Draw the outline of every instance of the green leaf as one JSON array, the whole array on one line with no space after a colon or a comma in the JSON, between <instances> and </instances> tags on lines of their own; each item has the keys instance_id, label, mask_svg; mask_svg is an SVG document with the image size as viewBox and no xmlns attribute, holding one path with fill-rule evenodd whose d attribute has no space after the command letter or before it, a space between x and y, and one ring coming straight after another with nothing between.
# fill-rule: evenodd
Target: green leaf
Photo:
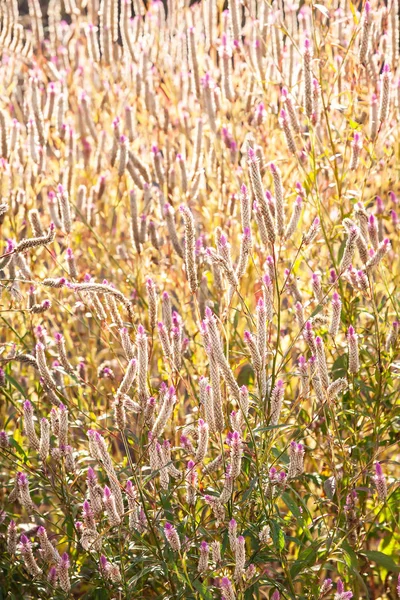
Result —
<instances>
[{"instance_id":1,"label":"green leaf","mask_svg":"<svg viewBox=\"0 0 400 600\"><path fill-rule=\"evenodd\" d=\"M9 381L13 387L14 387L20 392L23 397L25 397L25 392L18 382L12 377L10 375L6 373L6 377L7 381Z\"/></svg>"},{"instance_id":2,"label":"green leaf","mask_svg":"<svg viewBox=\"0 0 400 600\"><path fill-rule=\"evenodd\" d=\"M291 577L294 578L305 568L311 565L315 565L315 560L317 556L317 553L314 547L308 547L302 551L299 555L298 559L294 562L290 570Z\"/></svg>"},{"instance_id":3,"label":"green leaf","mask_svg":"<svg viewBox=\"0 0 400 600\"><path fill-rule=\"evenodd\" d=\"M341 377L346 377L347 371L347 359L345 355L344 354L340 356L334 361L332 368L332 370L333 380L337 379Z\"/></svg>"},{"instance_id":4,"label":"green leaf","mask_svg":"<svg viewBox=\"0 0 400 600\"><path fill-rule=\"evenodd\" d=\"M302 518L302 515L299 509L298 505L295 501L287 492L283 492L281 495L282 500L283 500L287 507L296 518Z\"/></svg>"},{"instance_id":5,"label":"green leaf","mask_svg":"<svg viewBox=\"0 0 400 600\"><path fill-rule=\"evenodd\" d=\"M400 571L400 566L394 562L393 558L388 555L378 551L366 551L362 553L370 560L374 562L378 565L385 568L388 571L399 573Z\"/></svg>"},{"instance_id":6,"label":"green leaf","mask_svg":"<svg viewBox=\"0 0 400 600\"><path fill-rule=\"evenodd\" d=\"M255 584L250 586L246 591L244 596L245 600L252 600L259 597L259 584L256 582Z\"/></svg>"},{"instance_id":7,"label":"green leaf","mask_svg":"<svg viewBox=\"0 0 400 600\"><path fill-rule=\"evenodd\" d=\"M205 584L197 580L193 580L192 583L193 587L199 592L200 598L202 598L206 600L212 600L213 597L209 591Z\"/></svg>"},{"instance_id":8,"label":"green leaf","mask_svg":"<svg viewBox=\"0 0 400 600\"><path fill-rule=\"evenodd\" d=\"M285 545L285 537L282 530L281 529L277 522L273 521L271 524L271 534L273 541L274 545L280 552L284 549Z\"/></svg>"},{"instance_id":9,"label":"green leaf","mask_svg":"<svg viewBox=\"0 0 400 600\"><path fill-rule=\"evenodd\" d=\"M278 425L273 425L262 427L256 428L258 429L253 430L253 433L257 433L279 429L286 429L291 427L291 425L283 424L276 424Z\"/></svg>"},{"instance_id":10,"label":"green leaf","mask_svg":"<svg viewBox=\"0 0 400 600\"><path fill-rule=\"evenodd\" d=\"M357 556L353 549L346 541L342 545L342 549L344 553L344 558L347 565L352 568L355 572L358 571L359 567Z\"/></svg>"},{"instance_id":11,"label":"green leaf","mask_svg":"<svg viewBox=\"0 0 400 600\"><path fill-rule=\"evenodd\" d=\"M138 583L142 577L143 578L146 575L151 573L155 579L156 575L160 575L161 577L165 577L165 573L159 565L156 566L152 565L143 569L129 580L128 585L131 587L135 587Z\"/></svg>"},{"instance_id":12,"label":"green leaf","mask_svg":"<svg viewBox=\"0 0 400 600\"><path fill-rule=\"evenodd\" d=\"M24 457L24 461L25 463L28 457L26 453L19 443L18 443L14 437L12 438L10 438L10 446L16 450L19 455Z\"/></svg>"},{"instance_id":13,"label":"green leaf","mask_svg":"<svg viewBox=\"0 0 400 600\"><path fill-rule=\"evenodd\" d=\"M249 385L249 384L253 379L254 381L254 371L250 364L247 363L240 369L237 380L238 380L238 385L240 386L245 385Z\"/></svg>"},{"instance_id":14,"label":"green leaf","mask_svg":"<svg viewBox=\"0 0 400 600\"><path fill-rule=\"evenodd\" d=\"M252 479L248 487L243 495L243 501L247 501L247 500L251 494L257 483L257 477L256 477Z\"/></svg>"}]
</instances>

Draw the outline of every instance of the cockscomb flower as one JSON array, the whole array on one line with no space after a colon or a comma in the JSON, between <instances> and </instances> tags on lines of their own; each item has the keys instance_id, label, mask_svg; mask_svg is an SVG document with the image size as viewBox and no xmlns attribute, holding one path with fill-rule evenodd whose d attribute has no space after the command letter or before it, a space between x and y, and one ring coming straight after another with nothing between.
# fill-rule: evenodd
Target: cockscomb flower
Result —
<instances>
[{"instance_id":1,"label":"cockscomb flower","mask_svg":"<svg viewBox=\"0 0 400 600\"><path fill-rule=\"evenodd\" d=\"M355 249L357 244L357 240L360 234L360 231L358 227L353 224L348 230L348 235L343 255L342 260L340 264L340 270L342 273L348 269L352 262L353 257Z\"/></svg>"},{"instance_id":2,"label":"cockscomb flower","mask_svg":"<svg viewBox=\"0 0 400 600\"><path fill-rule=\"evenodd\" d=\"M90 529L94 529L96 528L94 512L92 509L92 503L87 500L86 499L83 503L82 508L82 514L83 522L86 528ZM97 513L101 515L101 512ZM100 486L99 487L101 490Z\"/></svg>"},{"instance_id":3,"label":"cockscomb flower","mask_svg":"<svg viewBox=\"0 0 400 600\"><path fill-rule=\"evenodd\" d=\"M377 250L379 243L379 238L377 221L374 215L370 215L368 219L368 223L367 228L369 236L370 241L374 249Z\"/></svg>"},{"instance_id":4,"label":"cockscomb flower","mask_svg":"<svg viewBox=\"0 0 400 600\"><path fill-rule=\"evenodd\" d=\"M240 411L238 418L241 424L245 423L248 418L249 406L249 392L247 387L243 385L240 389L239 398L239 403Z\"/></svg>"},{"instance_id":5,"label":"cockscomb flower","mask_svg":"<svg viewBox=\"0 0 400 600\"><path fill-rule=\"evenodd\" d=\"M221 580L220 585L223 595L224 599L227 600L236 600L236 595L233 589L232 583L231 582L227 577L223 577Z\"/></svg>"},{"instance_id":6,"label":"cockscomb flower","mask_svg":"<svg viewBox=\"0 0 400 600\"><path fill-rule=\"evenodd\" d=\"M353 374L357 373L360 368L359 354L357 336L353 327L351 325L347 331L347 336L349 359L349 372Z\"/></svg>"},{"instance_id":7,"label":"cockscomb flower","mask_svg":"<svg viewBox=\"0 0 400 600\"><path fill-rule=\"evenodd\" d=\"M335 292L332 296L331 309L331 320L330 325L329 332L332 337L336 337L338 333L340 325L341 312L342 304L339 294Z\"/></svg>"},{"instance_id":8,"label":"cockscomb flower","mask_svg":"<svg viewBox=\"0 0 400 600\"><path fill-rule=\"evenodd\" d=\"M180 208L180 212L184 220L185 226L185 240L184 253L186 272L189 284L190 290L192 294L196 292L198 287L197 269L195 253L195 227L192 213L188 207L183 204Z\"/></svg>"},{"instance_id":9,"label":"cockscomb flower","mask_svg":"<svg viewBox=\"0 0 400 600\"><path fill-rule=\"evenodd\" d=\"M171 359L172 357L172 349L170 344L170 340L167 329L161 321L157 325L158 329L158 333L162 349L164 355L167 359Z\"/></svg>"},{"instance_id":10,"label":"cockscomb flower","mask_svg":"<svg viewBox=\"0 0 400 600\"><path fill-rule=\"evenodd\" d=\"M241 424L240 413L236 412L237 411L232 411L230 414L230 420L231 426L234 432L235 431L240 432L241 428Z\"/></svg>"},{"instance_id":11,"label":"cockscomb flower","mask_svg":"<svg viewBox=\"0 0 400 600\"><path fill-rule=\"evenodd\" d=\"M218 566L221 561L221 546L219 541L215 540L211 543L212 561Z\"/></svg>"},{"instance_id":12,"label":"cockscomb flower","mask_svg":"<svg viewBox=\"0 0 400 600\"><path fill-rule=\"evenodd\" d=\"M291 129L288 116L285 109L281 109L279 123L284 133L289 151L293 154L297 153L296 152L296 146L294 138Z\"/></svg>"},{"instance_id":13,"label":"cockscomb flower","mask_svg":"<svg viewBox=\"0 0 400 600\"><path fill-rule=\"evenodd\" d=\"M42 418L40 422L40 432L39 455L42 461L45 462L49 454L50 444L50 423L46 418Z\"/></svg>"},{"instance_id":14,"label":"cockscomb flower","mask_svg":"<svg viewBox=\"0 0 400 600\"><path fill-rule=\"evenodd\" d=\"M112 583L117 583L121 581L121 575L120 570L117 564L113 563L108 563L108 567L107 571L108 577Z\"/></svg>"},{"instance_id":15,"label":"cockscomb flower","mask_svg":"<svg viewBox=\"0 0 400 600\"><path fill-rule=\"evenodd\" d=\"M371 15L371 6L369 0L365 3L362 21L362 31L360 44L359 51L359 57L360 63L365 63L369 47L370 39L370 31L372 22Z\"/></svg>"},{"instance_id":16,"label":"cockscomb flower","mask_svg":"<svg viewBox=\"0 0 400 600\"><path fill-rule=\"evenodd\" d=\"M305 324L304 313L304 308L301 302L296 302L294 306L294 309L297 321L300 329L303 329Z\"/></svg>"},{"instance_id":17,"label":"cockscomb flower","mask_svg":"<svg viewBox=\"0 0 400 600\"><path fill-rule=\"evenodd\" d=\"M240 390L226 357L223 351L220 337L212 311L206 307L206 318L202 324L203 338L206 343L205 349L210 360L210 372L214 398L214 412L216 425L219 430L222 430L223 423L222 400L219 390L220 386L219 381L219 372L220 372L230 392L235 399L239 401L240 395Z\"/></svg>"},{"instance_id":18,"label":"cockscomb flower","mask_svg":"<svg viewBox=\"0 0 400 600\"><path fill-rule=\"evenodd\" d=\"M6 387L6 377L4 369L3 370L0 366L0 388L2 388Z\"/></svg>"},{"instance_id":19,"label":"cockscomb flower","mask_svg":"<svg viewBox=\"0 0 400 600\"><path fill-rule=\"evenodd\" d=\"M319 598L323 598L332 588L333 587L332 580L328 578L326 579L325 579L320 587L319 594Z\"/></svg>"},{"instance_id":20,"label":"cockscomb flower","mask_svg":"<svg viewBox=\"0 0 400 600\"><path fill-rule=\"evenodd\" d=\"M266 350L267 340L266 332L267 326L267 312L266 305L263 298L259 298L257 303L256 310L257 339L258 349L261 361L261 369L262 379L265 365ZM264 391L263 387L265 387L262 381L261 390L261 395L264 395Z\"/></svg>"},{"instance_id":21,"label":"cockscomb flower","mask_svg":"<svg viewBox=\"0 0 400 600\"><path fill-rule=\"evenodd\" d=\"M366 273L362 270L358 270L356 276L357 274L357 278L358 284L362 291L366 294L368 294L369 290L369 282Z\"/></svg>"},{"instance_id":22,"label":"cockscomb flower","mask_svg":"<svg viewBox=\"0 0 400 600\"><path fill-rule=\"evenodd\" d=\"M277 492L279 484L280 486L281 480L280 475L275 467L271 467L268 474L268 482L266 488L266 494L269 499L273 499Z\"/></svg>"},{"instance_id":23,"label":"cockscomb flower","mask_svg":"<svg viewBox=\"0 0 400 600\"><path fill-rule=\"evenodd\" d=\"M157 317L157 294L155 284L151 278L147 278L146 283L146 287L148 298L149 321L150 327L152 330L155 328Z\"/></svg>"},{"instance_id":24,"label":"cockscomb flower","mask_svg":"<svg viewBox=\"0 0 400 600\"><path fill-rule=\"evenodd\" d=\"M39 539L41 550L42 556L45 561L50 562L54 561L57 563L61 560L57 550L50 541L47 535L47 533L44 527L40 526L37 531L37 535Z\"/></svg>"},{"instance_id":25,"label":"cockscomb flower","mask_svg":"<svg viewBox=\"0 0 400 600\"><path fill-rule=\"evenodd\" d=\"M14 555L16 554L17 546L17 528L16 524L14 520L10 520L10 522L7 528L7 550L9 554Z\"/></svg>"},{"instance_id":26,"label":"cockscomb flower","mask_svg":"<svg viewBox=\"0 0 400 600\"><path fill-rule=\"evenodd\" d=\"M220 496L219 496L217 504L211 503L215 513L215 508L219 509L221 505L229 501L231 498L233 491L233 485L234 481L232 476L232 472L231 465L227 463L226 467L223 487ZM222 509L220 512L222 513Z\"/></svg>"},{"instance_id":27,"label":"cockscomb flower","mask_svg":"<svg viewBox=\"0 0 400 600\"><path fill-rule=\"evenodd\" d=\"M137 362L135 358L132 358L128 363L124 376L121 382L117 393L122 395L127 394L130 390L133 383L136 377L137 371Z\"/></svg>"},{"instance_id":28,"label":"cockscomb flower","mask_svg":"<svg viewBox=\"0 0 400 600\"><path fill-rule=\"evenodd\" d=\"M357 542L359 524L359 520L356 509L356 504L358 496L356 490L352 490L346 497L346 502L344 508L348 530L349 530L349 538L352 543Z\"/></svg>"},{"instance_id":29,"label":"cockscomb flower","mask_svg":"<svg viewBox=\"0 0 400 600\"><path fill-rule=\"evenodd\" d=\"M313 330L312 323L308 320L305 324L304 332L303 334L306 341L313 355L316 355L316 349L315 338Z\"/></svg>"},{"instance_id":30,"label":"cockscomb flower","mask_svg":"<svg viewBox=\"0 0 400 600\"><path fill-rule=\"evenodd\" d=\"M278 380L275 385L271 393L270 402L270 425L275 426L278 424L283 402L284 394L284 383L282 380Z\"/></svg>"},{"instance_id":31,"label":"cockscomb flower","mask_svg":"<svg viewBox=\"0 0 400 600\"><path fill-rule=\"evenodd\" d=\"M254 122L257 126L261 126L263 122L264 122L266 118L267 112L265 108L265 103L261 102L256 105L254 112Z\"/></svg>"},{"instance_id":32,"label":"cockscomb flower","mask_svg":"<svg viewBox=\"0 0 400 600\"><path fill-rule=\"evenodd\" d=\"M275 224L266 200L260 170L259 160L253 148L249 147L248 150L248 161L250 176L250 180L255 200L260 208L260 212L262 216L263 222L266 229L267 240L269 244L273 244L275 240L276 236Z\"/></svg>"},{"instance_id":33,"label":"cockscomb flower","mask_svg":"<svg viewBox=\"0 0 400 600\"><path fill-rule=\"evenodd\" d=\"M301 133L301 128L293 101L293 98L286 88L282 88L282 92L281 100L283 105L287 110L289 117L291 126L296 133Z\"/></svg>"},{"instance_id":34,"label":"cockscomb flower","mask_svg":"<svg viewBox=\"0 0 400 600\"><path fill-rule=\"evenodd\" d=\"M58 580L57 568L54 566L52 566L49 570L47 577L48 582L54 587L56 587Z\"/></svg>"},{"instance_id":35,"label":"cockscomb flower","mask_svg":"<svg viewBox=\"0 0 400 600\"><path fill-rule=\"evenodd\" d=\"M238 431L234 431L232 436L230 457L231 463L231 475L232 479L237 479L241 472L241 464L243 452L243 445L240 433Z\"/></svg>"},{"instance_id":36,"label":"cockscomb flower","mask_svg":"<svg viewBox=\"0 0 400 600\"><path fill-rule=\"evenodd\" d=\"M329 385L327 389L327 393L328 397L330 400L334 400L339 394L347 389L348 385L347 380L344 378L338 378Z\"/></svg>"},{"instance_id":37,"label":"cockscomb flower","mask_svg":"<svg viewBox=\"0 0 400 600\"><path fill-rule=\"evenodd\" d=\"M349 600L353 597L353 593L349 590L348 592L344 591L344 585L340 578L339 580L338 578L337 585L337 589L334 598L334 600Z\"/></svg>"},{"instance_id":38,"label":"cockscomb flower","mask_svg":"<svg viewBox=\"0 0 400 600\"><path fill-rule=\"evenodd\" d=\"M271 282L273 282L274 281L276 276L275 271L275 262L273 256L269 255L266 259L266 265Z\"/></svg>"},{"instance_id":39,"label":"cockscomb flower","mask_svg":"<svg viewBox=\"0 0 400 600\"><path fill-rule=\"evenodd\" d=\"M29 441L30 446L35 450L39 450L40 442L37 436L33 419L33 409L32 405L30 401L26 400L23 405L24 415L24 425L25 433Z\"/></svg>"},{"instance_id":40,"label":"cockscomb flower","mask_svg":"<svg viewBox=\"0 0 400 600\"><path fill-rule=\"evenodd\" d=\"M384 476L382 468L379 462L375 462L375 474L373 478L378 495L381 500L386 500L387 494L387 485L385 476Z\"/></svg>"},{"instance_id":41,"label":"cockscomb flower","mask_svg":"<svg viewBox=\"0 0 400 600\"><path fill-rule=\"evenodd\" d=\"M61 559L58 565L57 572L58 576L59 584L62 590L66 593L70 591L71 585L69 575L70 562L68 554L66 552L62 554Z\"/></svg>"},{"instance_id":42,"label":"cockscomb flower","mask_svg":"<svg viewBox=\"0 0 400 600\"><path fill-rule=\"evenodd\" d=\"M101 572L108 578L111 579L110 572L112 568L112 563L103 555L101 555L99 560L100 564L100 568ZM119 580L118 578L117 581Z\"/></svg>"},{"instance_id":43,"label":"cockscomb flower","mask_svg":"<svg viewBox=\"0 0 400 600\"><path fill-rule=\"evenodd\" d=\"M202 541L200 545L200 555L198 565L198 572L200 573L204 573L208 568L209 554L210 548L206 541Z\"/></svg>"},{"instance_id":44,"label":"cockscomb flower","mask_svg":"<svg viewBox=\"0 0 400 600\"><path fill-rule=\"evenodd\" d=\"M362 137L359 132L354 132L353 139L351 144L352 150L351 158L350 163L350 170L354 171L357 169L359 162L361 151L363 146Z\"/></svg>"},{"instance_id":45,"label":"cockscomb flower","mask_svg":"<svg viewBox=\"0 0 400 600\"><path fill-rule=\"evenodd\" d=\"M287 478L290 479L300 476L304 470L304 448L303 444L292 441L289 447L289 458L290 458Z\"/></svg>"},{"instance_id":46,"label":"cockscomb flower","mask_svg":"<svg viewBox=\"0 0 400 600\"><path fill-rule=\"evenodd\" d=\"M228 431L225 442L230 448L231 445L233 433L231 430L229 433Z\"/></svg>"},{"instance_id":47,"label":"cockscomb flower","mask_svg":"<svg viewBox=\"0 0 400 600\"><path fill-rule=\"evenodd\" d=\"M257 571L256 567L252 562L246 569L244 573L244 577L246 581L249 581L250 580L256 575Z\"/></svg>"},{"instance_id":48,"label":"cockscomb flower","mask_svg":"<svg viewBox=\"0 0 400 600\"><path fill-rule=\"evenodd\" d=\"M228 527L228 536L230 547L232 553L236 553L235 552L237 537L237 524L236 520L232 518L229 522Z\"/></svg>"},{"instance_id":49,"label":"cockscomb flower","mask_svg":"<svg viewBox=\"0 0 400 600\"><path fill-rule=\"evenodd\" d=\"M39 577L42 573L42 571L37 564L37 563L32 551L32 547L31 543L26 535L22 534L20 538L19 549L23 559L26 570L34 577Z\"/></svg>"},{"instance_id":50,"label":"cockscomb flower","mask_svg":"<svg viewBox=\"0 0 400 600\"><path fill-rule=\"evenodd\" d=\"M198 426L198 444L195 459L196 462L199 463L203 461L207 453L208 444L209 428L208 424L203 419L199 419Z\"/></svg>"},{"instance_id":51,"label":"cockscomb flower","mask_svg":"<svg viewBox=\"0 0 400 600\"><path fill-rule=\"evenodd\" d=\"M194 453L195 451L194 447L190 439L185 435L181 435L180 440L181 447L191 453Z\"/></svg>"},{"instance_id":52,"label":"cockscomb flower","mask_svg":"<svg viewBox=\"0 0 400 600\"><path fill-rule=\"evenodd\" d=\"M29 487L28 477L23 473L18 473L17 476L16 481L18 492L18 496L22 506L29 512L32 512L34 508L34 505L31 499Z\"/></svg>"},{"instance_id":53,"label":"cockscomb flower","mask_svg":"<svg viewBox=\"0 0 400 600\"><path fill-rule=\"evenodd\" d=\"M302 395L305 397L309 395L310 389L310 378L308 373L308 369L307 362L304 356L302 355L298 358L298 363L300 374L302 389Z\"/></svg>"},{"instance_id":54,"label":"cockscomb flower","mask_svg":"<svg viewBox=\"0 0 400 600\"><path fill-rule=\"evenodd\" d=\"M271 540L270 529L269 525L264 525L259 534L259 539L262 544L266 544Z\"/></svg>"},{"instance_id":55,"label":"cockscomb flower","mask_svg":"<svg viewBox=\"0 0 400 600\"><path fill-rule=\"evenodd\" d=\"M313 273L312 275L312 279L311 283L313 291L315 298L319 304L323 304L324 298L321 283L321 278L319 274L317 273Z\"/></svg>"},{"instance_id":56,"label":"cockscomb flower","mask_svg":"<svg viewBox=\"0 0 400 600\"><path fill-rule=\"evenodd\" d=\"M316 217L313 222L307 233L303 235L303 244L306 246L310 245L314 240L318 233L320 229L320 218Z\"/></svg>"},{"instance_id":57,"label":"cockscomb flower","mask_svg":"<svg viewBox=\"0 0 400 600\"><path fill-rule=\"evenodd\" d=\"M152 433L154 438L158 438L164 430L171 415L176 402L175 389L172 385L166 394L158 415L156 419L152 428Z\"/></svg>"},{"instance_id":58,"label":"cockscomb flower","mask_svg":"<svg viewBox=\"0 0 400 600\"><path fill-rule=\"evenodd\" d=\"M107 556L101 555L99 560L100 564L100 569L105 573L107 573L109 564L109 562L106 557Z\"/></svg>"},{"instance_id":59,"label":"cockscomb flower","mask_svg":"<svg viewBox=\"0 0 400 600\"><path fill-rule=\"evenodd\" d=\"M300 218L302 210L303 204L302 196L298 195L295 200L293 206L292 214L289 222L286 229L285 234L285 240L289 240L295 232L297 228Z\"/></svg>"},{"instance_id":60,"label":"cockscomb flower","mask_svg":"<svg viewBox=\"0 0 400 600\"><path fill-rule=\"evenodd\" d=\"M186 487L186 500L188 505L192 507L195 503L196 499L197 486L198 476L195 467L195 461L189 460L187 464L187 467L185 475Z\"/></svg>"},{"instance_id":61,"label":"cockscomb flower","mask_svg":"<svg viewBox=\"0 0 400 600\"><path fill-rule=\"evenodd\" d=\"M399 335L399 331L400 325L398 321L394 321L392 324L391 329L388 336L386 340L385 347L386 351L390 351L391 349L395 350L397 343L397 342Z\"/></svg>"},{"instance_id":62,"label":"cockscomb flower","mask_svg":"<svg viewBox=\"0 0 400 600\"><path fill-rule=\"evenodd\" d=\"M52 390L56 390L56 384L52 374L47 364L45 353L45 348L43 344L39 342L36 346L36 356L40 375L43 381L45 386Z\"/></svg>"},{"instance_id":63,"label":"cockscomb flower","mask_svg":"<svg viewBox=\"0 0 400 600\"><path fill-rule=\"evenodd\" d=\"M235 549L235 564L234 577L235 581L240 581L244 571L245 561L246 560L245 553L245 539L243 536L239 536L236 540Z\"/></svg>"},{"instance_id":64,"label":"cockscomb flower","mask_svg":"<svg viewBox=\"0 0 400 600\"><path fill-rule=\"evenodd\" d=\"M103 499L104 507L106 511L110 525L111 527L119 524L121 520L116 508L115 499L114 495L108 486L104 486L104 494Z\"/></svg>"},{"instance_id":65,"label":"cockscomb flower","mask_svg":"<svg viewBox=\"0 0 400 600\"><path fill-rule=\"evenodd\" d=\"M391 244L389 239L385 238L378 246L375 253L372 254L370 258L367 262L365 267L367 271L371 270L374 267L378 265L385 255L389 252L391 248Z\"/></svg>"},{"instance_id":66,"label":"cockscomb flower","mask_svg":"<svg viewBox=\"0 0 400 600\"><path fill-rule=\"evenodd\" d=\"M310 40L307 37L304 42L303 55L303 88L305 112L308 118L310 119L312 115L313 108L312 93L312 59L313 55L312 48Z\"/></svg>"},{"instance_id":67,"label":"cockscomb flower","mask_svg":"<svg viewBox=\"0 0 400 600\"><path fill-rule=\"evenodd\" d=\"M174 526L171 524L167 522L164 526L164 533L167 540L173 551L175 551L179 552L181 547L181 545L178 534Z\"/></svg>"},{"instance_id":68,"label":"cockscomb flower","mask_svg":"<svg viewBox=\"0 0 400 600\"><path fill-rule=\"evenodd\" d=\"M214 409L214 401L213 396L212 389L207 378L203 377L199 381L200 398L200 402L204 409L205 420L206 420L208 427L208 433L213 433L216 429Z\"/></svg>"},{"instance_id":69,"label":"cockscomb flower","mask_svg":"<svg viewBox=\"0 0 400 600\"><path fill-rule=\"evenodd\" d=\"M244 331L244 340L249 350L255 371L260 372L262 367L262 361L258 346L257 341L253 335L248 331Z\"/></svg>"},{"instance_id":70,"label":"cockscomb flower","mask_svg":"<svg viewBox=\"0 0 400 600\"><path fill-rule=\"evenodd\" d=\"M329 373L327 364L324 344L322 339L319 335L315 339L317 366L319 377L322 385L325 388L329 387L330 381Z\"/></svg>"},{"instance_id":71,"label":"cockscomb flower","mask_svg":"<svg viewBox=\"0 0 400 600\"><path fill-rule=\"evenodd\" d=\"M389 115L390 103L390 85L392 76L390 66L388 63L385 63L382 70L381 79L381 91L380 96L381 100L379 110L379 114L378 118L381 123L383 123L387 121Z\"/></svg>"},{"instance_id":72,"label":"cockscomb flower","mask_svg":"<svg viewBox=\"0 0 400 600\"><path fill-rule=\"evenodd\" d=\"M246 228L250 228L251 220L250 201L250 197L246 185L242 184L240 191L241 213L242 230L244 231Z\"/></svg>"}]
</instances>

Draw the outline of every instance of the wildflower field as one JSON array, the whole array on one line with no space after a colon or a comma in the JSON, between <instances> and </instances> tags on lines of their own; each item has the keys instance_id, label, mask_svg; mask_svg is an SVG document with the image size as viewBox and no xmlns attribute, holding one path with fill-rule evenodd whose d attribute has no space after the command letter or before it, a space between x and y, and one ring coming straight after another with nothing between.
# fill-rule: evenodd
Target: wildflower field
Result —
<instances>
[{"instance_id":1,"label":"wildflower field","mask_svg":"<svg viewBox=\"0 0 400 600\"><path fill-rule=\"evenodd\" d=\"M400 598L400 257L400 23L399 0L305 2L280 0L146 0L28 0L26 15L16 0L0 1L0 599L112 600L151 599L394 600Z\"/></svg>"}]
</instances>

